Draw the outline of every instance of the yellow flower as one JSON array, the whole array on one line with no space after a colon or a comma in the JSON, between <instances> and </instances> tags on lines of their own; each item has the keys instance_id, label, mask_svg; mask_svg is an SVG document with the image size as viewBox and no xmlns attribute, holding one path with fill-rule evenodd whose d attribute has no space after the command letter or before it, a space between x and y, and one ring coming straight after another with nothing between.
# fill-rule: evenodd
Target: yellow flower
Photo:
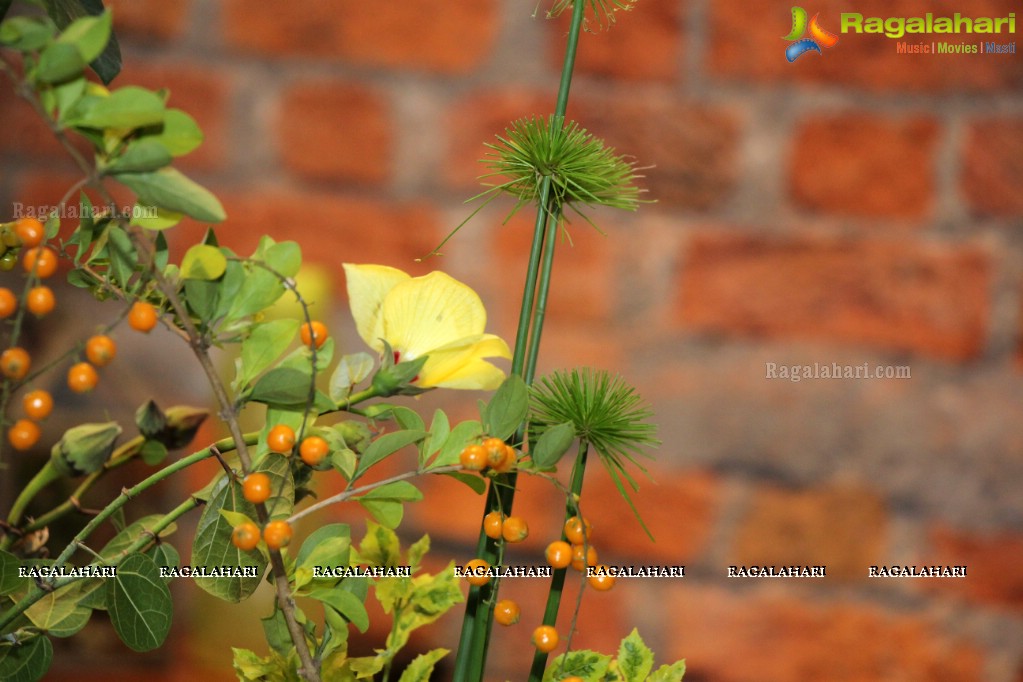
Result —
<instances>
[{"instance_id":1,"label":"yellow flower","mask_svg":"<svg viewBox=\"0 0 1023 682\"><path fill-rule=\"evenodd\" d=\"M428 356L414 384L423 388L438 387L491 390L497 388L504 378L504 372L483 358L508 358L512 355L505 341L492 334L485 334L486 312L481 299L470 287L439 271L414 278L402 271L388 266L344 264L349 300L359 335L368 345L380 353L385 351L384 341L393 349L395 362L409 361Z\"/></svg>"}]
</instances>

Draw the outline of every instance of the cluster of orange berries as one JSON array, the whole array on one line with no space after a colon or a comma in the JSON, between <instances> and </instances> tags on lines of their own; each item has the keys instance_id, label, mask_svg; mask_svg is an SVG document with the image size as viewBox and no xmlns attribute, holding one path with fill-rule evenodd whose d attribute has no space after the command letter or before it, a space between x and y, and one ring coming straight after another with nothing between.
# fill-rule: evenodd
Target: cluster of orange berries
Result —
<instances>
[{"instance_id":1,"label":"cluster of orange berries","mask_svg":"<svg viewBox=\"0 0 1023 682\"><path fill-rule=\"evenodd\" d=\"M553 568L564 569L570 566L577 571L586 573L588 568L595 568L595 574L587 577L588 585L599 591L611 590L615 583L615 578L596 563L598 559L596 550L590 542L592 527L588 520L577 516L571 516L565 523L563 529L566 540L558 540L550 543L545 550L545 556L548 562Z\"/></svg>"},{"instance_id":2,"label":"cluster of orange berries","mask_svg":"<svg viewBox=\"0 0 1023 682\"><path fill-rule=\"evenodd\" d=\"M46 279L54 275L57 269L57 253L45 244L45 225L35 218L21 218L14 222L13 232L5 228L0 240L4 250L0 259L10 259L15 253L10 247L22 247L22 263L25 271L39 280ZM94 389L99 379L97 368L106 366L116 357L117 347L113 339L104 334L97 334L87 340L84 347L85 360L74 363L68 370L66 380L68 387L76 393L84 393ZM36 390L24 395L23 402L26 418L19 419L8 430L8 440L15 449L26 450L34 446L41 435L38 423L50 413L54 402L50 394L42 390ZM0 353L0 374L9 381L20 382L28 375L32 365L32 357L25 348L13 346ZM44 285L37 285L29 289L25 297L25 308L36 317L43 317L55 309L56 299L52 289ZM154 328L158 320L158 313L152 304L139 301L134 303L128 314L129 325L135 330L146 333ZM0 287L0 320L16 314L19 303L15 294L8 288Z\"/></svg>"},{"instance_id":3,"label":"cluster of orange berries","mask_svg":"<svg viewBox=\"0 0 1023 682\"><path fill-rule=\"evenodd\" d=\"M506 473L513 470L517 457L515 449L499 438L492 437L483 440L482 444L472 444L465 447L460 454L460 463L467 470L482 472L488 469L497 473Z\"/></svg>"},{"instance_id":4,"label":"cluster of orange berries","mask_svg":"<svg viewBox=\"0 0 1023 682\"><path fill-rule=\"evenodd\" d=\"M324 438L315 435L305 436L297 448L303 462L310 466L317 466L326 458L330 451L330 446ZM284 424L278 424L271 428L267 436L267 445L271 452L286 455L291 455L295 448L297 438L294 429Z\"/></svg>"},{"instance_id":5,"label":"cluster of orange berries","mask_svg":"<svg viewBox=\"0 0 1023 682\"><path fill-rule=\"evenodd\" d=\"M232 542L238 548L244 551L250 551L257 546L261 538L271 550L277 550L289 544L293 533L291 526L286 520L269 521L262 530L253 522L243 522L234 528L232 534ZM261 504L267 501L272 494L271 480L267 474L260 472L254 472L247 475L243 481L243 497L248 501L254 504Z\"/></svg>"}]
</instances>

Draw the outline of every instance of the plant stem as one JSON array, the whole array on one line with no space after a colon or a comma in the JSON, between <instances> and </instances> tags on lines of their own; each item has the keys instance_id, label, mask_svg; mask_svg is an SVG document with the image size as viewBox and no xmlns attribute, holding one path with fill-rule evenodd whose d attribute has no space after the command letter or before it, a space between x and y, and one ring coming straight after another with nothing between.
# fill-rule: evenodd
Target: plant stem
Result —
<instances>
[{"instance_id":1,"label":"plant stem","mask_svg":"<svg viewBox=\"0 0 1023 682\"><path fill-rule=\"evenodd\" d=\"M25 509L34 497L47 485L62 476L53 464L52 459L48 459L44 465L26 485L15 501L8 515L7 522L10 526L17 526ZM10 543L6 542L13 536L7 535L0 546L5 547Z\"/></svg>"},{"instance_id":2,"label":"plant stem","mask_svg":"<svg viewBox=\"0 0 1023 682\"><path fill-rule=\"evenodd\" d=\"M531 384L538 354L552 267L557 223L561 213L560 199L551 193L551 180L547 176L542 183L517 333L511 372L521 375L527 384ZM486 660L494 606L494 585L490 584L470 589L456 656L454 682L481 682ZM567 107L575 60L586 3L578 0L573 5L573 11L555 109L556 123L562 126ZM512 473L500 477L489 489L484 514L501 508L506 514L511 512L517 476ZM478 555L490 563L496 555L496 542L485 536L482 521L477 545ZM542 255L544 270L537 283ZM521 427L515 439L522 442ZM495 483L501 483L501 490L495 492ZM549 224L552 217L556 220L554 225Z\"/></svg>"},{"instance_id":3,"label":"plant stem","mask_svg":"<svg viewBox=\"0 0 1023 682\"><path fill-rule=\"evenodd\" d=\"M154 473L131 488L126 488L79 532L55 560L54 567L60 567L66 565L70 557L78 547L97 528L133 498L174 474L187 468L192 465L209 457L216 451L222 452L233 448L235 442L230 438L225 438L206 448L183 458ZM45 589L37 587L30 591L28 595L0 617L0 629L13 621L16 617L46 594L62 584L52 579ZM251 435L250 444L257 442L257 436Z\"/></svg>"},{"instance_id":4,"label":"plant stem","mask_svg":"<svg viewBox=\"0 0 1023 682\"><path fill-rule=\"evenodd\" d=\"M574 502L576 497L581 494L589 445L585 440L580 440L576 459L571 475L569 499L566 505L566 520L575 514ZM554 626L556 623L564 584L568 568L554 570L549 591L542 624ZM542 680L548 657L547 653L537 650L534 655L529 677L529 682L538 682Z\"/></svg>"}]
</instances>

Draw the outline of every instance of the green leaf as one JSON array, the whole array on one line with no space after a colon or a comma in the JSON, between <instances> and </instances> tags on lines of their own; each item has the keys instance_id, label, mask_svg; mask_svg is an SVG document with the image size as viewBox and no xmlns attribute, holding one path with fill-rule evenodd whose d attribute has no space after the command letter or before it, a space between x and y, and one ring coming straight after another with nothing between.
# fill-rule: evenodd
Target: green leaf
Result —
<instances>
[{"instance_id":1,"label":"green leaf","mask_svg":"<svg viewBox=\"0 0 1023 682\"><path fill-rule=\"evenodd\" d=\"M364 451L352 480L356 480L371 467L404 447L417 442L426 436L426 432L419 430L401 430L381 436L372 442Z\"/></svg>"},{"instance_id":2,"label":"green leaf","mask_svg":"<svg viewBox=\"0 0 1023 682\"><path fill-rule=\"evenodd\" d=\"M681 682L686 671L686 666L684 659L669 665L663 665L655 671L647 678L646 682Z\"/></svg>"},{"instance_id":3,"label":"green leaf","mask_svg":"<svg viewBox=\"0 0 1023 682\"><path fill-rule=\"evenodd\" d=\"M314 568L318 566L349 566L351 546L350 527L346 524L338 523L320 527L304 540L296 558L296 589L299 589L313 580Z\"/></svg>"},{"instance_id":4,"label":"green leaf","mask_svg":"<svg viewBox=\"0 0 1023 682\"><path fill-rule=\"evenodd\" d=\"M528 410L528 390L524 381L517 375L512 374L508 376L498 389L482 414L484 429L491 436L506 440L513 435L521 423L525 420Z\"/></svg>"},{"instance_id":5,"label":"green leaf","mask_svg":"<svg viewBox=\"0 0 1023 682\"><path fill-rule=\"evenodd\" d=\"M474 474L470 474L463 472L457 471L443 474L459 481L463 483L478 494L483 494L486 490L486 482L479 476Z\"/></svg>"},{"instance_id":6,"label":"green leaf","mask_svg":"<svg viewBox=\"0 0 1023 682\"><path fill-rule=\"evenodd\" d=\"M425 431L425 423L418 413L404 406L396 406L391 413L392 417L402 429L410 430Z\"/></svg>"},{"instance_id":7,"label":"green leaf","mask_svg":"<svg viewBox=\"0 0 1023 682\"><path fill-rule=\"evenodd\" d=\"M76 119L68 120L68 124L79 127L102 129L133 129L163 124L165 105L163 99L153 91L137 86L126 86L111 92L109 96L98 98L94 105Z\"/></svg>"},{"instance_id":8,"label":"green leaf","mask_svg":"<svg viewBox=\"0 0 1023 682\"><path fill-rule=\"evenodd\" d=\"M71 636L81 630L88 621L91 614L91 609L80 606L79 602L82 595L82 582L75 582L47 594L26 610L25 614L34 625L41 630L57 637Z\"/></svg>"},{"instance_id":9,"label":"green leaf","mask_svg":"<svg viewBox=\"0 0 1023 682\"><path fill-rule=\"evenodd\" d=\"M18 570L20 566L20 562L16 556L0 549L0 596L12 593L24 585L26 579L19 577Z\"/></svg>"},{"instance_id":10,"label":"green leaf","mask_svg":"<svg viewBox=\"0 0 1023 682\"><path fill-rule=\"evenodd\" d=\"M462 421L454 427L444 442L437 455L431 464L430 469L459 463L460 452L469 444L478 440L483 435L483 429L481 423L474 420Z\"/></svg>"},{"instance_id":11,"label":"green leaf","mask_svg":"<svg viewBox=\"0 0 1023 682\"><path fill-rule=\"evenodd\" d=\"M374 366L374 358L367 352L358 352L342 356L330 378L328 388L330 398L336 402L341 402L348 397L351 387L368 377Z\"/></svg>"},{"instance_id":12,"label":"green leaf","mask_svg":"<svg viewBox=\"0 0 1023 682\"><path fill-rule=\"evenodd\" d=\"M99 553L104 560L113 562L117 560L120 554L145 534L151 534L151 529L164 518L162 514L151 514L137 520L126 527L107 543ZM173 523L159 533L161 538L167 537L176 531L176 524Z\"/></svg>"},{"instance_id":13,"label":"green leaf","mask_svg":"<svg viewBox=\"0 0 1023 682\"><path fill-rule=\"evenodd\" d=\"M309 398L312 385L312 377L308 368L304 371L300 369L285 367L276 367L265 374L257 381L248 397L249 400L282 407L297 407L305 405Z\"/></svg>"},{"instance_id":14,"label":"green leaf","mask_svg":"<svg viewBox=\"0 0 1023 682\"><path fill-rule=\"evenodd\" d=\"M575 438L575 428L572 423L566 422L546 429L537 440L536 444L530 446L530 456L536 467L542 470L552 469L569 448Z\"/></svg>"},{"instance_id":15,"label":"green leaf","mask_svg":"<svg viewBox=\"0 0 1023 682\"><path fill-rule=\"evenodd\" d=\"M229 319L237 319L258 313L274 303L284 293L285 289L274 274L263 268L250 265L244 266L239 265L236 284L238 288L237 293L229 299L230 307L228 314ZM229 267L228 273L225 278L231 276L233 268Z\"/></svg>"},{"instance_id":16,"label":"green leaf","mask_svg":"<svg viewBox=\"0 0 1023 682\"><path fill-rule=\"evenodd\" d=\"M174 157L186 155L198 147L203 142L204 136L196 121L187 113L179 109L167 109L165 113L162 130L158 134L149 135L145 138L159 143Z\"/></svg>"},{"instance_id":17,"label":"green leaf","mask_svg":"<svg viewBox=\"0 0 1023 682\"><path fill-rule=\"evenodd\" d=\"M264 250L264 263L282 277L291 279L298 274L301 264L301 249L295 241L284 241L273 244Z\"/></svg>"},{"instance_id":18,"label":"green leaf","mask_svg":"<svg viewBox=\"0 0 1023 682\"><path fill-rule=\"evenodd\" d=\"M66 44L75 46L83 59L83 64L91 62L101 55L110 38L112 30L112 17L110 12L106 11L98 15L82 17L75 20L64 30L57 40L57 44Z\"/></svg>"},{"instance_id":19,"label":"green leaf","mask_svg":"<svg viewBox=\"0 0 1023 682\"><path fill-rule=\"evenodd\" d=\"M56 86L52 88L52 93L58 116L58 121L62 122L67 112L71 111L74 105L85 92L86 84L85 78L81 77Z\"/></svg>"},{"instance_id":20,"label":"green leaf","mask_svg":"<svg viewBox=\"0 0 1023 682\"><path fill-rule=\"evenodd\" d=\"M610 656L587 650L570 651L555 658L544 673L543 682L551 682L571 676L577 676L588 682L599 682L604 676L612 659Z\"/></svg>"},{"instance_id":21,"label":"green leaf","mask_svg":"<svg viewBox=\"0 0 1023 682\"><path fill-rule=\"evenodd\" d=\"M240 365L236 382L239 387L246 385L262 373L284 352L294 339L300 325L299 321L289 318L283 318L253 325L250 334L241 344Z\"/></svg>"},{"instance_id":22,"label":"green leaf","mask_svg":"<svg viewBox=\"0 0 1023 682\"><path fill-rule=\"evenodd\" d=\"M654 654L646 645L638 633L638 629L634 628L629 635L622 640L617 656L618 670L619 674L624 677L625 682L643 682L649 674L654 664Z\"/></svg>"},{"instance_id":23,"label":"green leaf","mask_svg":"<svg viewBox=\"0 0 1023 682\"><path fill-rule=\"evenodd\" d=\"M158 568L174 568L178 567L180 560L180 555L174 546L167 543L159 543L145 553L152 558ZM173 578L169 576L163 579L169 583Z\"/></svg>"},{"instance_id":24,"label":"green leaf","mask_svg":"<svg viewBox=\"0 0 1023 682\"><path fill-rule=\"evenodd\" d=\"M183 258L181 266L182 277L189 279L195 279L211 281L220 278L225 272L227 265L227 259L219 248L203 244L197 244L190 247Z\"/></svg>"},{"instance_id":25,"label":"green leaf","mask_svg":"<svg viewBox=\"0 0 1023 682\"><path fill-rule=\"evenodd\" d=\"M159 142L144 138L130 143L122 154L112 159L103 170L107 173L144 172L154 171L171 163L172 157L169 151Z\"/></svg>"},{"instance_id":26,"label":"green leaf","mask_svg":"<svg viewBox=\"0 0 1023 682\"><path fill-rule=\"evenodd\" d=\"M221 510L238 511L252 518L256 517L255 507L243 498L241 484L225 476L219 479L213 487L206 507L198 523L194 540L190 566L254 566L258 575L254 577L226 578L198 577L194 579L195 584L212 595L229 602L238 602L250 596L259 585L261 575L266 567L266 561L257 550L243 552L234 546L231 540L233 528L221 515Z\"/></svg>"},{"instance_id":27,"label":"green leaf","mask_svg":"<svg viewBox=\"0 0 1023 682\"><path fill-rule=\"evenodd\" d=\"M273 613L261 620L265 638L272 649L279 654L286 656L294 647L283 612L279 609L276 604Z\"/></svg>"},{"instance_id":28,"label":"green leaf","mask_svg":"<svg viewBox=\"0 0 1023 682\"><path fill-rule=\"evenodd\" d=\"M177 225L185 215L183 213L137 202L132 209L131 225L151 230L163 230Z\"/></svg>"},{"instance_id":29,"label":"green leaf","mask_svg":"<svg viewBox=\"0 0 1023 682\"><path fill-rule=\"evenodd\" d=\"M142 554L132 554L118 565L116 577L108 581L108 611L115 630L123 642L134 651L149 651L161 646L170 630L173 606L168 585L160 578L158 566L150 557Z\"/></svg>"},{"instance_id":30,"label":"green leaf","mask_svg":"<svg viewBox=\"0 0 1023 682\"><path fill-rule=\"evenodd\" d=\"M29 52L38 50L44 47L52 38L56 27L47 20L21 16L15 16L0 23L0 44L22 52Z\"/></svg>"},{"instance_id":31,"label":"green leaf","mask_svg":"<svg viewBox=\"0 0 1023 682\"><path fill-rule=\"evenodd\" d=\"M50 668L53 654L52 645L47 637L39 636L14 646L0 647L0 678L8 682L34 682L42 678Z\"/></svg>"},{"instance_id":32,"label":"green leaf","mask_svg":"<svg viewBox=\"0 0 1023 682\"><path fill-rule=\"evenodd\" d=\"M365 633L369 626L369 617L364 603L355 595L339 588L325 588L312 591L306 596L323 603L334 609L357 628L360 632Z\"/></svg>"},{"instance_id":33,"label":"green leaf","mask_svg":"<svg viewBox=\"0 0 1023 682\"><path fill-rule=\"evenodd\" d=\"M447 416L441 409L435 409L428 436L423 445L420 466L423 466L430 457L438 452L450 435L450 424Z\"/></svg>"},{"instance_id":34,"label":"green leaf","mask_svg":"<svg viewBox=\"0 0 1023 682\"><path fill-rule=\"evenodd\" d=\"M130 188L137 196L140 203L152 205L173 211L183 213L197 220L208 222L221 222L227 218L220 201L208 190L196 183L174 168L164 168L157 171L142 173L126 173L117 175L116 179Z\"/></svg>"},{"instance_id":35,"label":"green leaf","mask_svg":"<svg viewBox=\"0 0 1023 682\"><path fill-rule=\"evenodd\" d=\"M86 64L77 48L69 44L55 42L46 47L40 55L35 78L44 83L57 83L69 80L81 74Z\"/></svg>"},{"instance_id":36,"label":"green leaf","mask_svg":"<svg viewBox=\"0 0 1023 682\"><path fill-rule=\"evenodd\" d=\"M253 471L264 473L270 478L272 495L264 504L272 520L285 519L293 514L295 495L295 484L289 458L277 455L266 455L253 466Z\"/></svg>"},{"instance_id":37,"label":"green leaf","mask_svg":"<svg viewBox=\"0 0 1023 682\"><path fill-rule=\"evenodd\" d=\"M144 463L150 466L155 466L164 460L168 453L167 447L160 441L151 439L147 439L142 446L139 454Z\"/></svg>"},{"instance_id":38,"label":"green leaf","mask_svg":"<svg viewBox=\"0 0 1023 682\"><path fill-rule=\"evenodd\" d=\"M397 536L393 530L385 528L371 521L367 521L367 531L355 554L352 558L352 563L361 563L373 566L396 566L400 560L400 546Z\"/></svg>"},{"instance_id":39,"label":"green leaf","mask_svg":"<svg viewBox=\"0 0 1023 682\"><path fill-rule=\"evenodd\" d=\"M435 666L438 661L450 652L443 648L437 648L423 654L418 655L408 666L403 672L398 682L429 682Z\"/></svg>"},{"instance_id":40,"label":"green leaf","mask_svg":"<svg viewBox=\"0 0 1023 682\"><path fill-rule=\"evenodd\" d=\"M372 515L375 520L383 526L390 529L396 529L403 518L403 501L417 501L422 499L422 493L410 483L406 481L397 481L371 490L364 495L354 499Z\"/></svg>"},{"instance_id":41,"label":"green leaf","mask_svg":"<svg viewBox=\"0 0 1023 682\"><path fill-rule=\"evenodd\" d=\"M207 325L212 325L216 320L216 313L222 292L221 282L215 281L209 281L197 279L185 279L183 283L184 287L185 299L189 308L198 316L201 321Z\"/></svg>"}]
</instances>

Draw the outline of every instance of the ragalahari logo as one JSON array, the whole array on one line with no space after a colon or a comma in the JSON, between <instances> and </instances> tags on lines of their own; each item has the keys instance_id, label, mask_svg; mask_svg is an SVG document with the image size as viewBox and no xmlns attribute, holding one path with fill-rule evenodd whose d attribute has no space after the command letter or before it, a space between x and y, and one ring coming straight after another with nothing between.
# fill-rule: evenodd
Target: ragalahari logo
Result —
<instances>
[{"instance_id":1,"label":"ragalahari logo","mask_svg":"<svg viewBox=\"0 0 1023 682\"><path fill-rule=\"evenodd\" d=\"M832 48L838 41L838 36L822 28L818 21L819 14L815 14L808 22L808 13L801 7L795 5L792 9L792 30L784 39L793 42L785 51L786 60L791 63L806 52L813 51L822 54L822 47ZM803 37L808 32L810 37Z\"/></svg>"}]
</instances>

